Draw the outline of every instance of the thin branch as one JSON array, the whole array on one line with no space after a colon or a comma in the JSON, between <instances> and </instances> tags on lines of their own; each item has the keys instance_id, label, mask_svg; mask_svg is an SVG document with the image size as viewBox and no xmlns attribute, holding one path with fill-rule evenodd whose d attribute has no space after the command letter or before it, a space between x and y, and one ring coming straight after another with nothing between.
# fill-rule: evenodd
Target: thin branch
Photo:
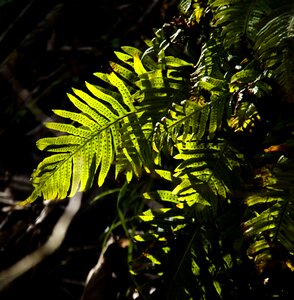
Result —
<instances>
[{"instance_id":1,"label":"thin branch","mask_svg":"<svg viewBox=\"0 0 294 300\"><path fill-rule=\"evenodd\" d=\"M40 247L17 262L11 267L0 272L0 291L4 290L6 287L16 279L37 265L41 262L48 256L54 253L61 245L64 239L68 229L74 217L80 208L81 204L82 197L82 193L76 193L76 195L71 198L64 212L56 224L53 230L51 235L45 244Z\"/></svg>"},{"instance_id":2,"label":"thin branch","mask_svg":"<svg viewBox=\"0 0 294 300\"><path fill-rule=\"evenodd\" d=\"M0 44L2 43L5 38L9 33L17 24L26 13L28 12L32 5L34 1L35 0L31 0L26 6L21 12L18 16L8 27L2 34L0 37Z\"/></svg>"}]
</instances>

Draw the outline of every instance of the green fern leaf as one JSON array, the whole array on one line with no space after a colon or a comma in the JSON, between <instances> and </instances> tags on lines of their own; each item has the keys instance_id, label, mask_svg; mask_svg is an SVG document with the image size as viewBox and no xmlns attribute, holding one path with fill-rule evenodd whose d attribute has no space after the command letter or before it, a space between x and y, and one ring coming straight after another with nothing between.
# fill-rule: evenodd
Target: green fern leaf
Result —
<instances>
[{"instance_id":1,"label":"green fern leaf","mask_svg":"<svg viewBox=\"0 0 294 300\"><path fill-rule=\"evenodd\" d=\"M172 192L164 191L163 195L156 193L158 192L147 193L149 197L154 197L153 200L158 200L175 202L180 209L186 206L201 205L201 207L210 207L215 214L219 206L219 201L227 200L232 193L232 174L238 174L243 157L225 141L221 140L216 140L212 142L201 142L194 138L192 133L184 136L178 136L175 145L178 153L174 157L175 160L181 160L172 173L158 173L163 178L173 182L175 186Z\"/></svg>"},{"instance_id":2,"label":"green fern leaf","mask_svg":"<svg viewBox=\"0 0 294 300\"><path fill-rule=\"evenodd\" d=\"M293 1L289 0L285 0L278 4L272 1L240 1L242 0L234 1L212 1L210 2L216 22L216 25L220 27L222 31L221 39L225 48L230 49L234 46L240 47L245 42L249 42L256 58L259 63L263 65L268 69L273 71L272 73L276 80L284 90L284 98L289 102L293 102L294 78L293 72L294 68L293 63L293 53L294 48L293 39L294 33L293 20L294 8Z\"/></svg>"},{"instance_id":3,"label":"green fern leaf","mask_svg":"<svg viewBox=\"0 0 294 300\"><path fill-rule=\"evenodd\" d=\"M219 197L222 199L227 199L230 193L231 185L231 176L232 172L236 172L240 166L240 159L242 159L237 152L226 143L224 143L221 139L214 143L185 142L189 141L189 137L184 140L178 139L176 146L179 152L174 158L183 160L182 161L175 170L174 177L179 178L183 181L172 191L177 194L180 200L188 201L191 206L194 203L199 203L215 207ZM234 161L234 166L231 165L231 161Z\"/></svg>"},{"instance_id":4,"label":"green fern leaf","mask_svg":"<svg viewBox=\"0 0 294 300\"><path fill-rule=\"evenodd\" d=\"M132 97L129 91L126 86L123 82L116 74L112 72L112 73L108 75L108 78L110 82L112 85L117 87L121 94L123 99L123 102L127 105L131 112L135 110Z\"/></svg>"},{"instance_id":5,"label":"green fern leaf","mask_svg":"<svg viewBox=\"0 0 294 300\"><path fill-rule=\"evenodd\" d=\"M143 197L147 200L157 200L171 202L175 203L179 203L178 198L176 194L170 191L164 190L158 190L155 192L145 192L143 195Z\"/></svg>"},{"instance_id":6,"label":"green fern leaf","mask_svg":"<svg viewBox=\"0 0 294 300\"><path fill-rule=\"evenodd\" d=\"M234 44L239 44L241 40L245 37L251 41L254 41L257 34L257 28L260 22L271 10L267 2L268 1L240 1L242 0L234 1L230 0L224 1L220 0L210 1L211 7L215 9L216 26L222 26L222 34L224 37L224 43L225 47L230 47Z\"/></svg>"},{"instance_id":7,"label":"green fern leaf","mask_svg":"<svg viewBox=\"0 0 294 300\"><path fill-rule=\"evenodd\" d=\"M246 102L242 102L235 107L235 111L233 115L228 122L229 126L234 129L235 132L242 131L252 131L252 130L256 124L260 120L260 116L254 104Z\"/></svg>"},{"instance_id":8,"label":"green fern leaf","mask_svg":"<svg viewBox=\"0 0 294 300\"><path fill-rule=\"evenodd\" d=\"M175 104L169 111L169 116L164 119L164 123L158 125L156 129L155 142L158 149L162 149L163 146L169 138L175 142L177 142L178 138L183 134L183 140L185 140L187 135L191 135L191 137L196 137L199 142L205 137L213 139L216 133L221 129L225 113L225 109L227 105L227 99L228 95L227 91L214 91L211 99L212 101L208 103L204 103L187 100L183 101L180 105ZM170 146L173 147L172 143Z\"/></svg>"},{"instance_id":9,"label":"green fern leaf","mask_svg":"<svg viewBox=\"0 0 294 300\"><path fill-rule=\"evenodd\" d=\"M79 190L83 191L89 187L99 164L101 163L101 168L99 176L99 184L101 185L104 181L113 159L111 140L112 139L108 128L104 131L94 131L74 127L73 125L48 123L48 127L68 134L68 135L42 139L37 142L38 149L43 150L63 152L62 154L55 154L45 159L39 165L37 170L34 174L34 179L33 183L36 189L41 191L37 195L43 194L44 199L63 199L68 196L72 196ZM28 201L32 201L36 199L29 198Z\"/></svg>"},{"instance_id":10,"label":"green fern leaf","mask_svg":"<svg viewBox=\"0 0 294 300\"><path fill-rule=\"evenodd\" d=\"M225 55L222 43L218 34L216 33L212 33L210 39L202 45L201 52L200 56L196 65L195 68L196 69L192 75L193 79L196 83L203 77L208 76L219 79L223 79L225 72L227 72L229 68L227 61L227 57Z\"/></svg>"},{"instance_id":11,"label":"green fern leaf","mask_svg":"<svg viewBox=\"0 0 294 300\"><path fill-rule=\"evenodd\" d=\"M117 87L121 94L122 104L110 95L105 93L98 87L87 83L89 90L93 92L94 96L98 96L101 100L94 98L86 93L77 89L73 89L75 96L72 94L68 94L69 100L82 112L78 113L60 110L55 110L55 113L74 122L74 124L56 123L50 122L45 125L50 129L63 133L63 135L49 138L44 138L38 141L37 145L40 150L46 150L50 152L60 152L44 159L39 165L33 176L33 183L36 189L34 193L28 198L26 202L30 202L34 201L36 197L43 195L44 199L62 199L68 196L72 196L78 191L83 191L87 189L91 186L94 176L99 166L98 185L101 186L104 182L114 159L115 154L121 142L117 124L123 118L134 112L135 108L132 102L132 97L123 82L113 73L106 77L112 85ZM130 110L127 110L122 106L124 105Z\"/></svg>"},{"instance_id":12,"label":"green fern leaf","mask_svg":"<svg viewBox=\"0 0 294 300\"><path fill-rule=\"evenodd\" d=\"M110 104L110 105L118 115L119 116L124 116L127 112L127 110L115 99L120 97L118 97L118 94L114 94L109 91L106 91L109 93L104 92L104 89L98 86L96 86L86 82L86 85L90 92L99 99L101 99Z\"/></svg>"},{"instance_id":13,"label":"green fern leaf","mask_svg":"<svg viewBox=\"0 0 294 300\"><path fill-rule=\"evenodd\" d=\"M95 174L98 173L98 186L103 185L112 165L115 164L115 177L124 172L128 181L132 179L133 175L140 177L143 170L149 174L155 159L159 163L158 154L153 154L152 149L154 126L163 117L158 114L158 110L163 114L167 111L171 101L176 99L170 96L188 92L188 82L183 79L180 69L189 65L184 61L169 57L163 73L162 69L163 63L158 64L146 54L133 47L123 47L123 52L116 53L123 65L112 62L111 65L113 70L110 74L98 73L93 74L106 83L106 87L85 83L89 93L74 88L72 93L68 93L68 98L79 112L73 112L62 110L53 110L56 114L68 120L70 124L66 123L49 122L45 124L48 129L59 132L59 136L40 139L37 143L38 149L54 153L39 164L33 175L33 184L35 188L32 194L24 203L30 203L40 196L47 200L62 199L73 195L78 191L85 191L91 186ZM155 108L148 104L148 101L161 104Z\"/></svg>"},{"instance_id":14,"label":"green fern leaf","mask_svg":"<svg viewBox=\"0 0 294 300\"><path fill-rule=\"evenodd\" d=\"M285 91L285 99L289 102L293 102L294 80L293 81L294 75L293 55L294 45L293 41L294 33L294 21L293 23L294 7L293 2L287 4L286 0L286 4L274 10L270 16L269 20L260 30L257 35L254 47L259 60L268 68L273 70L273 73L277 81Z\"/></svg>"},{"instance_id":15,"label":"green fern leaf","mask_svg":"<svg viewBox=\"0 0 294 300\"><path fill-rule=\"evenodd\" d=\"M125 67L120 64L114 62L110 62L110 66L113 71L117 74L119 74L122 78L127 80L128 82L132 83L136 81L137 80L137 76L129 69Z\"/></svg>"},{"instance_id":16,"label":"green fern leaf","mask_svg":"<svg viewBox=\"0 0 294 300\"><path fill-rule=\"evenodd\" d=\"M253 213L252 217L243 224L243 228L245 236L249 237L252 242L248 249L248 254L253 257L258 261L262 260L265 254L270 259L272 251L275 247L284 247L288 252L294 253L294 212L293 189L293 162L287 158L284 162L281 159L271 170L266 168L261 170L262 174L260 178L261 182L264 187L260 192L257 192L246 199L246 203Z\"/></svg>"},{"instance_id":17,"label":"green fern leaf","mask_svg":"<svg viewBox=\"0 0 294 300\"><path fill-rule=\"evenodd\" d=\"M192 0L181 0L179 5L178 8L181 14L185 14L187 13L189 9L192 4Z\"/></svg>"}]
</instances>

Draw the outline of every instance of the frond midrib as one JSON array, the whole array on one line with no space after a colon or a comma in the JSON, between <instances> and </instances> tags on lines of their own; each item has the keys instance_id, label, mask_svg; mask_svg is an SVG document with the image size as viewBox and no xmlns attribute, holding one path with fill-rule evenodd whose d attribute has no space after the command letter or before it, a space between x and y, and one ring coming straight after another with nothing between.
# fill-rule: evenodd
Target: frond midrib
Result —
<instances>
[{"instance_id":1,"label":"frond midrib","mask_svg":"<svg viewBox=\"0 0 294 300\"><path fill-rule=\"evenodd\" d=\"M93 132L88 139L84 138L84 142L76 147L74 151L70 152L68 152L68 157L65 159L57 163L58 167L51 171L49 177L54 176L55 173L66 163L80 151L83 149L86 144L87 144L97 136L99 136L102 132L106 130L123 119L128 117L133 114L137 114L137 111L131 111L124 115L111 122L108 123L101 128L96 132ZM41 189L46 186L46 184L48 177L43 180L41 185L41 182L39 183L38 188L39 190L43 190Z\"/></svg>"}]
</instances>

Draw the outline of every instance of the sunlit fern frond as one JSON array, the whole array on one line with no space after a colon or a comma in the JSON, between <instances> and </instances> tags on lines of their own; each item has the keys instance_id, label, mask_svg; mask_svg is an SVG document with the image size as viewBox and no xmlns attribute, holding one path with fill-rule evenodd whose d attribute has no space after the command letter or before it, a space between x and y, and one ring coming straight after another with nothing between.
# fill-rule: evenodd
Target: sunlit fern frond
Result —
<instances>
[{"instance_id":1,"label":"sunlit fern frond","mask_svg":"<svg viewBox=\"0 0 294 300\"><path fill-rule=\"evenodd\" d=\"M227 142L220 139L213 142L206 142L200 143L188 137L181 137L176 145L178 152L174 158L181 161L174 171L174 177L181 179L181 183L174 188L173 193L177 194L179 201L184 202L189 205L197 203L210 206L215 214L218 211L219 199L227 201L231 194L232 180L231 178L232 174L238 174L240 166L241 157Z\"/></svg>"},{"instance_id":2,"label":"sunlit fern frond","mask_svg":"<svg viewBox=\"0 0 294 300\"><path fill-rule=\"evenodd\" d=\"M260 117L257 110L255 105L253 103L245 102L240 102L240 104L235 107L235 109L234 113L230 119L228 121L229 126L236 132L241 131L252 131L256 124L260 119Z\"/></svg>"},{"instance_id":3,"label":"sunlit fern frond","mask_svg":"<svg viewBox=\"0 0 294 300\"><path fill-rule=\"evenodd\" d=\"M167 55L165 65L166 70L158 69L148 72L143 72L139 74L139 79L136 84L139 86L140 90L139 97L141 102L140 104L144 111L141 117L147 116L151 116L154 121L166 116L168 109L172 107L172 103L180 103L180 101L188 97L190 90L190 85L189 75L185 76L183 73L183 67L192 65L184 61Z\"/></svg>"},{"instance_id":4,"label":"sunlit fern frond","mask_svg":"<svg viewBox=\"0 0 294 300\"><path fill-rule=\"evenodd\" d=\"M139 89L135 95L138 102L136 106L139 109L137 114L138 122L131 122L123 126L122 133L124 136L123 140L125 144L129 143L138 136L144 137L145 141L138 141L136 146L141 148L142 152L147 152L156 160L156 154L152 153L152 148L147 144L153 142L154 129L155 125L163 119L167 114L173 103L178 103L183 99L187 98L189 94L191 85L189 75L184 69L191 68L192 64L178 58L171 56L165 56L164 48L161 51L161 55L156 63L148 54L149 50L144 53L140 53L141 59L136 53L132 53L130 47L126 50L134 56L134 62L133 67L138 77L135 83ZM138 157L142 156L140 151L136 151L140 156L129 155L130 159L130 163L134 165L138 165ZM145 160L141 159L144 163L146 172L150 171L147 166L153 163L147 160L145 155ZM132 131L132 135L126 133ZM141 133L136 136L136 132ZM127 147L125 147L124 152Z\"/></svg>"},{"instance_id":5,"label":"sunlit fern frond","mask_svg":"<svg viewBox=\"0 0 294 300\"><path fill-rule=\"evenodd\" d=\"M157 124L155 131L154 140L157 149L161 149L164 145L172 155L174 143L177 143L179 136L183 135L183 140L189 135L200 142L203 139L213 139L215 135L222 127L223 121L226 117L226 108L228 104L228 98L229 94L227 89L227 85L225 81L216 79L209 77L203 77L197 84L197 88L204 90L210 93L210 97L207 102L201 94L199 96L195 95L188 100L184 100L179 104L173 103L172 107L168 110L168 115L161 120L161 123Z\"/></svg>"},{"instance_id":6,"label":"sunlit fern frond","mask_svg":"<svg viewBox=\"0 0 294 300\"><path fill-rule=\"evenodd\" d=\"M176 168L170 172L171 176L170 179L166 172L162 171L157 171L158 175L175 183L173 191L166 191L162 190L154 192L148 192L144 194L146 199L153 199L175 203L179 207L198 205L201 211L203 207L209 207L209 211L216 214L220 206L221 201L227 202L233 192L232 189L233 186L240 186L240 182L238 182L238 176L243 159L242 155L239 153L225 141L221 139L208 142L200 142L190 134L183 136L179 136L175 145L178 153L173 158L180 161ZM233 175L236 180L231 180Z\"/></svg>"},{"instance_id":7,"label":"sunlit fern frond","mask_svg":"<svg viewBox=\"0 0 294 300\"><path fill-rule=\"evenodd\" d=\"M74 194L78 191L84 191L90 187L97 169L99 168L98 185L101 186L104 182L106 177L113 162L115 155L121 144L120 126L119 122L123 119L127 119L129 115L135 114L135 109L131 95L121 79L114 73L107 75L107 79L112 85L117 87L120 93L120 99L115 99L109 94L104 93L98 86L87 84L88 89L92 94L86 93L80 90L74 89L72 94L67 94L70 100L79 112L73 112L62 110L54 110L54 113L64 118L69 119L72 124L51 122L45 124L47 128L60 132L62 135L40 139L37 143L39 149L55 153L43 160L33 174L33 184L35 188L32 194L27 200L29 202L33 201L39 196L43 196L45 200L63 199Z\"/></svg>"},{"instance_id":8,"label":"sunlit fern frond","mask_svg":"<svg viewBox=\"0 0 294 300\"><path fill-rule=\"evenodd\" d=\"M55 153L45 158L33 173L32 180L35 189L25 203L31 202L40 196L47 200L62 199L73 195L78 191L85 191L91 186L96 173L98 174L98 186L103 185L112 165L115 165L115 177L124 172L128 181L132 179L133 175L140 177L143 171L150 172L154 159L151 145L154 126L162 118L161 114L165 114L173 101L188 93L189 79L185 79L181 73L181 68L191 65L182 60L168 56L164 65L154 60L134 47L122 47L122 52L115 52L121 63L111 62L110 64L113 71L109 74L99 73L94 73L102 82L101 86L92 84L86 82L87 92L76 89L67 95L75 108L75 112L63 110L54 110L55 114L63 118L68 119L68 123L51 122L46 124L47 128L59 132L59 136L44 138L38 141L37 145L40 150L44 150Z\"/></svg>"}]
</instances>

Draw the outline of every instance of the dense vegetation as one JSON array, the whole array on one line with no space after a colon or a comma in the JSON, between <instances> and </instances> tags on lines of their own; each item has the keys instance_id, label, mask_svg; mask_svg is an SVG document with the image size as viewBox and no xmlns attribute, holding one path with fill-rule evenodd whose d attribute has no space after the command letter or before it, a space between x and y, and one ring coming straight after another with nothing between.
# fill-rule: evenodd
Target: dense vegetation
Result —
<instances>
[{"instance_id":1,"label":"dense vegetation","mask_svg":"<svg viewBox=\"0 0 294 300\"><path fill-rule=\"evenodd\" d=\"M60 259L59 270L64 265L81 269L81 276L71 280L77 284L75 297L70 287L72 298L96 299L288 299L293 297L294 248L293 153L294 30L294 5L291 0L275 1L210 0L204 1L181 0L178 7L178 14L155 30L152 38L143 38L144 43L115 49L108 68L104 67L68 93L69 102L56 106L53 116L45 122L46 132L38 137L37 148L45 151L32 175L33 191L15 206L18 210L39 209L56 212L53 217L43 217L32 226L35 230L40 228L49 235L54 226L52 219L56 220L67 212L58 203L82 202L68 235L74 242L76 233L97 238L98 269L83 288L76 283L85 281L87 273L95 264L92 260L85 267L79 257L68 254ZM79 227L78 219L87 214L89 228ZM41 265L61 255L64 245L59 250L45 259ZM36 117L39 106L33 103L29 106ZM23 257L17 251L15 257Z\"/></svg>"}]
</instances>

